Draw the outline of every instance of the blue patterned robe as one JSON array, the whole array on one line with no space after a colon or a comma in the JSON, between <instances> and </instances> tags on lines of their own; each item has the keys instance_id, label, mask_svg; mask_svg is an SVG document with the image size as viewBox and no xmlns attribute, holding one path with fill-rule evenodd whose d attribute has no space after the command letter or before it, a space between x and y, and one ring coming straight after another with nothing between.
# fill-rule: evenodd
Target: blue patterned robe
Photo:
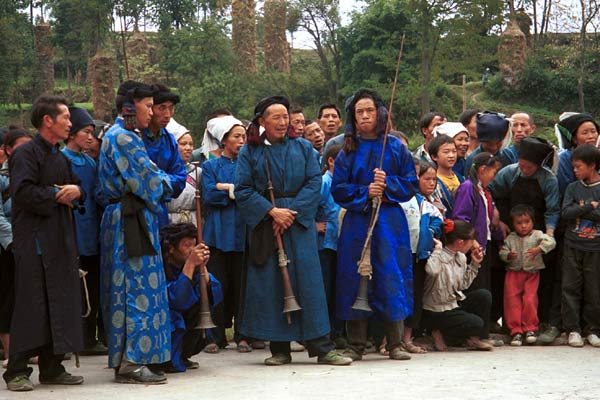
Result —
<instances>
[{"instance_id":1,"label":"blue patterned robe","mask_svg":"<svg viewBox=\"0 0 600 400\"><path fill-rule=\"evenodd\" d=\"M158 232L162 201L171 195L170 181L166 173L160 170L150 159L142 140L137 134L115 124L103 139L98 172L99 189L107 200L117 200L127 193L132 193L144 201L146 206L143 212L147 223L151 242L157 254L137 257L128 257L124 239L124 231L121 202L116 202L107 206L103 215L101 226L101 303L109 351L109 368L119 367L123 358L132 363L145 365L170 361L170 328L168 301Z\"/></svg>"},{"instance_id":2,"label":"blue patterned robe","mask_svg":"<svg viewBox=\"0 0 600 400\"><path fill-rule=\"evenodd\" d=\"M374 229L371 244L371 263L373 267L373 278L369 282L368 292L369 304L379 318L385 321L400 321L412 314L413 304L412 254L406 217L399 203L410 200L417 192L418 186L412 155L398 139L390 135L385 151L383 170L387 173L384 197L387 201L382 202L378 221ZM368 319L370 312L351 310L358 290L360 276L357 272L357 266L366 237L372 208L371 201L368 197L368 186L374 179L373 169L378 168L382 149L383 136L373 139L358 139L357 151L347 155L343 150L336 159L331 190L335 201L343 208L347 208L338 244L338 259L336 301L337 317L344 320Z\"/></svg>"},{"instance_id":3,"label":"blue patterned robe","mask_svg":"<svg viewBox=\"0 0 600 400\"><path fill-rule=\"evenodd\" d=\"M293 225L283 233L284 248L290 261L288 267L291 285L302 310L291 313L292 324L288 325L283 311L283 291L276 251L272 254L264 265L257 265L248 259L247 284L242 314L241 332L244 336L275 341L310 340L329 334L330 328L321 270L317 247L317 236L315 218L320 196L321 175L311 144L304 139L290 139L286 137L282 143L271 145L245 145L239 153L235 187L235 195L241 214L251 231L265 218L272 207L271 202L262 196L267 186L264 153L268 151L272 179L275 192L295 196L276 198L276 206L298 211Z\"/></svg>"}]
</instances>

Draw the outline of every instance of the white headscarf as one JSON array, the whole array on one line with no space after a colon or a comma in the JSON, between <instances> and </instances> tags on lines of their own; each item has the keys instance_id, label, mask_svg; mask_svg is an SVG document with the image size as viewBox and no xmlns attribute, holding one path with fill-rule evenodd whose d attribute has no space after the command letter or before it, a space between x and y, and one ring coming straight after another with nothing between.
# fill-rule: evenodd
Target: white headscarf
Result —
<instances>
[{"instance_id":1,"label":"white headscarf","mask_svg":"<svg viewBox=\"0 0 600 400\"><path fill-rule=\"evenodd\" d=\"M434 128L433 135L434 137L443 134L449 136L453 138L460 133L465 132L468 136L468 131L462 123L458 122L446 122Z\"/></svg>"},{"instance_id":2,"label":"white headscarf","mask_svg":"<svg viewBox=\"0 0 600 400\"><path fill-rule=\"evenodd\" d=\"M184 135L191 132L188 129L182 125L178 123L172 118L171 119L167 126L166 127L167 132L171 133L175 138L177 142L183 135Z\"/></svg>"},{"instance_id":3,"label":"white headscarf","mask_svg":"<svg viewBox=\"0 0 600 400\"><path fill-rule=\"evenodd\" d=\"M226 116L218 117L210 119L207 123L207 127L204 134L202 145L202 152L207 160L209 157L209 153L222 147L221 142L223 138L233 127L238 125L243 126L242 122L236 118L230 115Z\"/></svg>"}]
</instances>

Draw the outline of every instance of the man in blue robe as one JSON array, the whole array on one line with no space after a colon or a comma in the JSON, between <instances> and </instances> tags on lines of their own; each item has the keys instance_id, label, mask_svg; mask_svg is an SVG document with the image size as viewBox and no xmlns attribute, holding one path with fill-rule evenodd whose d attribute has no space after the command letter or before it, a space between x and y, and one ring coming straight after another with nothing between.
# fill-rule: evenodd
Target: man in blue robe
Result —
<instances>
[{"instance_id":1,"label":"man in blue robe","mask_svg":"<svg viewBox=\"0 0 600 400\"><path fill-rule=\"evenodd\" d=\"M200 279L209 275L208 287L209 299L212 299L211 308L222 302L223 296L220 282L207 272L206 267L210 253L208 246L203 243L196 245L197 229L192 223L181 223L167 225L161 229L160 234L165 265L165 273L167 280L167 287L171 325L171 362L161 367L167 372L184 372L188 369L198 369L200 365L189 358L200 352L206 344L207 340L200 330L195 328L199 322L200 310Z\"/></svg>"},{"instance_id":2,"label":"man in blue robe","mask_svg":"<svg viewBox=\"0 0 600 400\"><path fill-rule=\"evenodd\" d=\"M115 381L122 383L158 384L167 382L164 374L153 372L147 365L163 363L171 359L170 327L169 312L165 278L159 240L159 215L162 211L161 203L172 194L171 181L168 175L152 162L142 140L140 130L148 126L152 114L153 92L150 86L128 80L119 87L116 100L117 109L123 117L115 122L102 141L98 173L99 189L108 203L103 215L101 226L101 301L109 352L109 368L115 368Z\"/></svg>"},{"instance_id":3,"label":"man in blue robe","mask_svg":"<svg viewBox=\"0 0 600 400\"><path fill-rule=\"evenodd\" d=\"M318 356L318 363L337 365L348 365L353 361L335 352L335 345L328 337L330 328L321 270L318 256L315 217L320 198L321 177L311 144L298 136L289 123L289 102L283 97L275 96L262 100L255 108L255 117L247 132L249 143L240 150L235 185L235 197L242 215L250 231L246 289L242 315L241 332L244 336L269 340L272 356L265 360L265 365L283 365L291 362L290 341L304 341L310 357ZM284 293L274 235L281 235L284 249L286 254L290 285L302 309L287 314L291 317L289 323L284 312ZM275 205L269 200L268 181L272 181ZM265 129L264 134L260 135L260 125Z\"/></svg>"},{"instance_id":4,"label":"man in blue robe","mask_svg":"<svg viewBox=\"0 0 600 400\"><path fill-rule=\"evenodd\" d=\"M185 165L180 155L177 143L173 135L166 130L166 126L170 121L174 113L175 106L180 100L178 95L171 92L169 88L160 84L155 84L153 87L154 93L153 98L152 117L148 127L142 130L142 138L151 160L163 171L167 174L170 180L173 193L170 197L166 197L161 204L161 212L159 216L159 224L161 228L169 223L168 219L167 202L179 196L185 187L187 176Z\"/></svg>"},{"instance_id":5,"label":"man in blue robe","mask_svg":"<svg viewBox=\"0 0 600 400\"><path fill-rule=\"evenodd\" d=\"M373 315L383 322L390 359L400 360L411 359L407 352L402 351L403 320L413 313L413 292L412 257L406 217L399 203L409 201L417 193L418 183L411 154L399 139L389 134L381 170L379 166L387 120L387 111L380 97L376 92L361 88L350 103L344 149L335 160L331 190L334 200L346 211L338 243L338 260L336 298L337 317L346 321L349 346L344 354L359 361L366 345L368 320ZM378 197L382 201L377 222L374 226L370 247L371 278L368 282L368 303L373 311L356 310L352 308L358 293L361 276L356 270L367 235L374 199Z\"/></svg>"}]
</instances>

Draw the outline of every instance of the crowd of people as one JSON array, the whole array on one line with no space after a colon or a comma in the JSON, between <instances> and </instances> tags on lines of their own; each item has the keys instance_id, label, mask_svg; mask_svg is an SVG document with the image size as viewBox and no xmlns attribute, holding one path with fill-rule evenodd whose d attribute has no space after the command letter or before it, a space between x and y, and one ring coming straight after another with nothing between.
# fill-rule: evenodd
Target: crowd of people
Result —
<instances>
[{"instance_id":1,"label":"crowd of people","mask_svg":"<svg viewBox=\"0 0 600 400\"><path fill-rule=\"evenodd\" d=\"M33 391L30 362L38 363L40 384L77 385L85 379L68 373L62 364L66 354L107 355L117 383L166 384L168 374L200 367L191 357L202 351L214 354L229 345L227 330L232 328L237 351L245 353L268 346L271 354L263 363L274 367L292 362L292 351L305 350L321 364L340 366L362 360L369 340L390 360L408 360L431 349L415 338L432 337L433 349L444 352L450 344L484 352L505 344L490 332L510 334L510 345L552 344L563 331L571 347L600 346L600 155L597 122L587 113L563 113L555 126L559 147L536 135L533 116L521 111L509 116L469 109L452 122L441 112L425 113L419 124L424 143L411 155L406 135L396 129L382 97L370 89L357 90L345 103L346 122L342 133L342 113L336 104L323 104L313 121L281 95L258 101L251 120L239 120L227 109L216 110L207 120L201 148L195 148L192 133L172 118L180 97L164 85L127 81L118 87L115 104L118 116L112 125L93 119L85 109L70 106L63 97L42 95L32 106L31 122L37 133L15 125L3 130L0 218L0 338L6 359L3 377L10 391Z\"/></svg>"}]
</instances>

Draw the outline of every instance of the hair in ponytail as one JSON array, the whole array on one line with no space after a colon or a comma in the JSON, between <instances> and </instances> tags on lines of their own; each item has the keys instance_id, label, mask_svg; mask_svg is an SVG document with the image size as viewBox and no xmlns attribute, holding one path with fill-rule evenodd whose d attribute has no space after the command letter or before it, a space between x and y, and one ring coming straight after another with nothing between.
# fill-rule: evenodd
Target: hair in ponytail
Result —
<instances>
[{"instance_id":1,"label":"hair in ponytail","mask_svg":"<svg viewBox=\"0 0 600 400\"><path fill-rule=\"evenodd\" d=\"M444 246L452 244L458 240L474 240L476 237L476 232L472 225L465 221L457 219L444 219L442 227L442 242Z\"/></svg>"}]
</instances>

